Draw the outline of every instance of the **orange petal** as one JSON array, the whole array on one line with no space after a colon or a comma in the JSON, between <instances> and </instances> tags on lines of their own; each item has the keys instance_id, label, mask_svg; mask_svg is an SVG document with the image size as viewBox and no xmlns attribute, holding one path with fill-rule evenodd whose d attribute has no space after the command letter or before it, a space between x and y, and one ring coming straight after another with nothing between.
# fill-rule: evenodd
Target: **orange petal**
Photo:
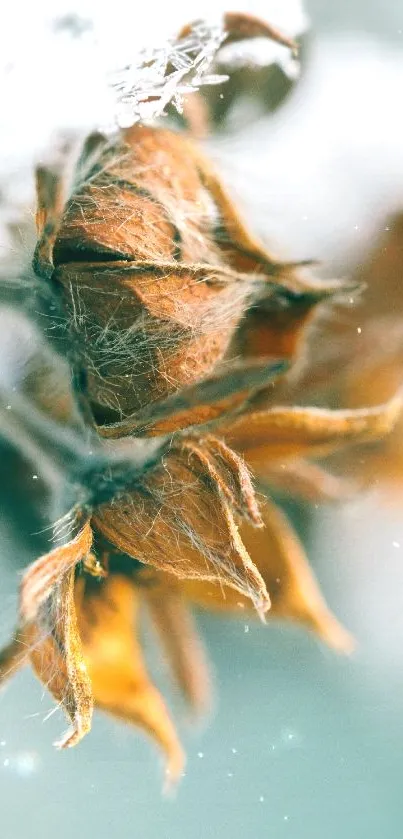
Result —
<instances>
[{"instance_id":1,"label":"orange petal","mask_svg":"<svg viewBox=\"0 0 403 839\"><path fill-rule=\"evenodd\" d=\"M140 645L137 638L138 601L133 581L126 577L112 575L101 582L87 581L86 587L81 580L76 593L80 632L86 661L91 680L96 707L141 728L156 741L165 753L167 761L167 780L175 781L181 775L184 762L184 755L165 705L161 696L150 680L144 664Z\"/></svg>"},{"instance_id":2,"label":"orange petal","mask_svg":"<svg viewBox=\"0 0 403 839\"><path fill-rule=\"evenodd\" d=\"M194 467L190 458L187 464L183 453L172 450L152 472L145 476L143 486L98 509L92 523L111 543L130 556L163 571L168 571L180 578L189 577L225 583L251 598L260 614L266 611L270 603L264 583L243 545L229 505L211 473L198 462Z\"/></svg>"},{"instance_id":3,"label":"orange petal","mask_svg":"<svg viewBox=\"0 0 403 839\"><path fill-rule=\"evenodd\" d=\"M298 538L291 528L284 514L267 499L262 508L262 517L266 526L262 529L255 529L246 523L241 526L241 535L264 579L271 597L272 605L270 617L295 621L314 631L323 640L338 651L347 652L351 651L353 644L351 637L327 608L306 558L304 550ZM182 584L184 593L189 599L208 608L238 611L249 608L249 602L226 587L220 588L194 581L187 581Z\"/></svg>"},{"instance_id":4,"label":"orange petal","mask_svg":"<svg viewBox=\"0 0 403 839\"><path fill-rule=\"evenodd\" d=\"M307 407L280 407L243 415L232 421L220 424L219 431L229 445L245 454L247 461L257 473L264 474L265 466L275 459L306 455L317 456L329 454L344 446L375 441L383 438L393 429L402 411L402 395L398 394L386 403L375 407L349 410L331 410Z\"/></svg>"},{"instance_id":5,"label":"orange petal","mask_svg":"<svg viewBox=\"0 0 403 839\"><path fill-rule=\"evenodd\" d=\"M148 607L153 622L165 651L167 659L175 679L189 703L197 710L204 711L210 703L211 688L209 670L204 647L199 636L190 612L186 604L180 587L172 585L172 579L167 575L159 579L161 584L146 585L143 590L143 595Z\"/></svg>"}]
</instances>

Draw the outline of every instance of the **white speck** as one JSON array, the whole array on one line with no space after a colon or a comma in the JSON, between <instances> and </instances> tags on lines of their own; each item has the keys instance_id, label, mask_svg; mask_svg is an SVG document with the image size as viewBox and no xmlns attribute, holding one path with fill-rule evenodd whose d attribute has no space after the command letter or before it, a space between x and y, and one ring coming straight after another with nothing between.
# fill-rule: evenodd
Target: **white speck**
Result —
<instances>
[{"instance_id":1,"label":"white speck","mask_svg":"<svg viewBox=\"0 0 403 839\"><path fill-rule=\"evenodd\" d=\"M277 744L280 748L285 748L289 749L293 748L297 748L301 746L302 740L301 735L296 731L290 728L282 729L280 736L282 741Z\"/></svg>"},{"instance_id":2,"label":"white speck","mask_svg":"<svg viewBox=\"0 0 403 839\"><path fill-rule=\"evenodd\" d=\"M38 475L34 474L32 477L33 480L37 480L38 479Z\"/></svg>"},{"instance_id":3,"label":"white speck","mask_svg":"<svg viewBox=\"0 0 403 839\"><path fill-rule=\"evenodd\" d=\"M237 754L237 750L234 746L231 750L233 754Z\"/></svg>"},{"instance_id":4,"label":"white speck","mask_svg":"<svg viewBox=\"0 0 403 839\"><path fill-rule=\"evenodd\" d=\"M6 741L5 740L1 740L3 741L0 741L0 746L3 747L6 745Z\"/></svg>"},{"instance_id":5,"label":"white speck","mask_svg":"<svg viewBox=\"0 0 403 839\"><path fill-rule=\"evenodd\" d=\"M10 762L9 758L6 758L3 762L4 767L8 767Z\"/></svg>"},{"instance_id":6,"label":"white speck","mask_svg":"<svg viewBox=\"0 0 403 839\"><path fill-rule=\"evenodd\" d=\"M392 543L393 547L398 548L400 548L400 543L396 541L393 541Z\"/></svg>"},{"instance_id":7,"label":"white speck","mask_svg":"<svg viewBox=\"0 0 403 839\"><path fill-rule=\"evenodd\" d=\"M204 753L202 752L198 752L198 756L199 758L203 758L204 757Z\"/></svg>"},{"instance_id":8,"label":"white speck","mask_svg":"<svg viewBox=\"0 0 403 839\"><path fill-rule=\"evenodd\" d=\"M228 772L227 775L227 777L231 778L233 777L233 773L232 772Z\"/></svg>"},{"instance_id":9,"label":"white speck","mask_svg":"<svg viewBox=\"0 0 403 839\"><path fill-rule=\"evenodd\" d=\"M284 821L288 821L289 817L290 816L286 815L284 817Z\"/></svg>"},{"instance_id":10,"label":"white speck","mask_svg":"<svg viewBox=\"0 0 403 839\"><path fill-rule=\"evenodd\" d=\"M29 777L34 774L38 767L39 762L36 754L32 752L21 752L16 754L12 761L12 767L19 776L25 778Z\"/></svg>"},{"instance_id":11,"label":"white speck","mask_svg":"<svg viewBox=\"0 0 403 839\"><path fill-rule=\"evenodd\" d=\"M244 628L244 632L247 633L249 632L249 625L245 625Z\"/></svg>"},{"instance_id":12,"label":"white speck","mask_svg":"<svg viewBox=\"0 0 403 839\"><path fill-rule=\"evenodd\" d=\"M11 410L11 405L7 405L6 408L7 410Z\"/></svg>"},{"instance_id":13,"label":"white speck","mask_svg":"<svg viewBox=\"0 0 403 839\"><path fill-rule=\"evenodd\" d=\"M262 804L264 801L264 796L260 796L259 799L259 800Z\"/></svg>"},{"instance_id":14,"label":"white speck","mask_svg":"<svg viewBox=\"0 0 403 839\"><path fill-rule=\"evenodd\" d=\"M357 327L357 333L360 334L362 333L362 331L361 327Z\"/></svg>"},{"instance_id":15,"label":"white speck","mask_svg":"<svg viewBox=\"0 0 403 839\"><path fill-rule=\"evenodd\" d=\"M359 228L358 224L357 226L356 224L354 227L354 230L358 230Z\"/></svg>"}]
</instances>

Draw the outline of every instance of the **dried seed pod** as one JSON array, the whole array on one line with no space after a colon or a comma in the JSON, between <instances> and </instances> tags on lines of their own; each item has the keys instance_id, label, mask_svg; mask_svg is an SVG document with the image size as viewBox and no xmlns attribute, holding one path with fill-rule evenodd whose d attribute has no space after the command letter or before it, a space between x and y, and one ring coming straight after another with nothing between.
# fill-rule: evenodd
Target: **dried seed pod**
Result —
<instances>
[{"instance_id":1,"label":"dried seed pod","mask_svg":"<svg viewBox=\"0 0 403 839\"><path fill-rule=\"evenodd\" d=\"M259 503L246 463L251 464L261 480L259 489L268 497L270 484L313 497L336 497L344 490L336 480L306 460L353 444L377 441L392 431L401 413L401 395L369 409L333 411L291 404L272 406L267 393L297 352L307 319L319 302L344 288L339 282L323 283L272 257L248 231L210 165L188 138L155 126L138 125L110 142L98 134L89 138L78 161L68 197L58 168L38 170L38 240L33 266L59 308L53 314L69 324L69 357L80 416L67 417L69 400L55 406L52 420L14 394L0 402L0 429L4 439L18 444L27 459L62 477L71 506L55 531L68 534L64 545L56 547L25 570L20 591L20 623L13 639L0 655L0 682L29 659L37 674L65 710L73 726L60 745L75 745L90 728L93 705L135 724L153 736L166 754L170 778L179 777L184 757L164 704L145 671L138 636L139 603L144 602L160 635L168 634L164 646L178 683L191 704L202 705L207 699L209 675L184 600L232 609L247 608L250 601L262 618L273 603L272 615L300 622L340 651L350 650L352 641L324 604L299 542L269 497ZM231 39L262 30L262 22L234 12L225 21ZM38 383L38 405L49 408L49 399L42 399L46 370Z\"/></svg>"},{"instance_id":2,"label":"dried seed pod","mask_svg":"<svg viewBox=\"0 0 403 839\"><path fill-rule=\"evenodd\" d=\"M74 331L78 333L87 379L89 398L98 414L105 408L121 417L205 376L224 355L251 292L251 286L244 282L228 283L223 262L213 238L217 217L213 202L189 156L188 141L170 132L138 126L125 135L125 145L114 147L112 158L110 149L98 160L100 175L92 172L68 203L54 248L55 279L63 288Z\"/></svg>"},{"instance_id":3,"label":"dried seed pod","mask_svg":"<svg viewBox=\"0 0 403 839\"><path fill-rule=\"evenodd\" d=\"M293 265L279 263L249 234L211 167L187 137L155 127L138 125L125 132L115 144L97 141L95 161L92 145L79 162L72 193L59 220L56 234L54 216L60 213L62 182L57 190L51 178L48 216L43 208L49 180L39 173L40 210L38 216L39 240L35 263L37 272L45 277L54 267L53 282L60 291L76 347L74 364L85 373L88 399L98 424L119 419L204 378L227 356L238 325L254 299L271 299L271 309L284 308L284 298L290 302L284 329L293 332L295 317L293 306L303 296L304 312L341 286L298 276ZM271 356L274 346L270 346L266 355Z\"/></svg>"},{"instance_id":4,"label":"dried seed pod","mask_svg":"<svg viewBox=\"0 0 403 839\"><path fill-rule=\"evenodd\" d=\"M222 444L207 440L202 442L200 447L189 442L165 455L160 465L150 472L142 485L120 496L111 504L100 506L92 520L93 527L121 552L181 578L194 578L214 581L218 584L225 582L251 599L261 616L270 607L270 600L261 576L253 564L239 536L232 509L240 509L245 516L260 524L254 492L246 469L240 460ZM174 553L171 547L173 539L175 544Z\"/></svg>"}]
</instances>

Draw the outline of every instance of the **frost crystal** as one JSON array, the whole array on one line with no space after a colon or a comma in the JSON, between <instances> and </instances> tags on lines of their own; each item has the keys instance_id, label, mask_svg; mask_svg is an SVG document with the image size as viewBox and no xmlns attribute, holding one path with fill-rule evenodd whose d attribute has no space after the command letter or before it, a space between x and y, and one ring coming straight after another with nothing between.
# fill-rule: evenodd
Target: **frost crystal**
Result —
<instances>
[{"instance_id":1,"label":"frost crystal","mask_svg":"<svg viewBox=\"0 0 403 839\"><path fill-rule=\"evenodd\" d=\"M216 54L224 39L224 32L222 26L199 22L194 24L190 33L180 39L170 40L160 47L143 49L133 63L113 73L110 82L117 98L116 115L118 123L121 127L128 127L139 121L154 118L162 114L168 104L172 103L180 114L183 108L183 95L196 91L201 85L215 85L227 80L228 76L209 73Z\"/></svg>"}]
</instances>

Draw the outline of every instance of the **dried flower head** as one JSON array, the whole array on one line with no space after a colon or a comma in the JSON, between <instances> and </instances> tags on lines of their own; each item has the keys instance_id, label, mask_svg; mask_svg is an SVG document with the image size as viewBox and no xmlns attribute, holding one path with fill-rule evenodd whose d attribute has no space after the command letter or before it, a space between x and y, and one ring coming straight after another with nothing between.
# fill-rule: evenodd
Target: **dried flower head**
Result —
<instances>
[{"instance_id":1,"label":"dried flower head","mask_svg":"<svg viewBox=\"0 0 403 839\"><path fill-rule=\"evenodd\" d=\"M74 746L90 730L93 705L144 728L165 751L170 779L181 774L183 755L165 706L144 667L137 629L139 606L144 602L166 648L176 678L189 702L200 707L208 700L208 676L202 650L187 608L187 601L212 608L258 612L301 622L338 650L349 650L353 642L325 605L297 537L270 496L270 486L304 497L338 498L347 488L311 461L347 445L372 443L392 431L401 410L400 396L375 407L338 411L276 403L279 385L298 352L303 332L319 303L347 290L342 282L320 282L297 265L279 262L250 234L213 169L189 138L166 129L139 123L111 139L90 135L76 164L68 194L59 170L38 169L38 241L33 264L59 336L56 346L67 355L72 374L75 414L70 414L68 398L48 409L38 388L36 409L15 396L0 408L2 435L17 441L27 456L64 476L67 512L55 528L61 543L26 569L20 589L20 617L15 636L0 658L2 680L28 660L73 724L59 746ZM246 16L229 16L234 32L253 32L258 23Z\"/></svg>"}]
</instances>

